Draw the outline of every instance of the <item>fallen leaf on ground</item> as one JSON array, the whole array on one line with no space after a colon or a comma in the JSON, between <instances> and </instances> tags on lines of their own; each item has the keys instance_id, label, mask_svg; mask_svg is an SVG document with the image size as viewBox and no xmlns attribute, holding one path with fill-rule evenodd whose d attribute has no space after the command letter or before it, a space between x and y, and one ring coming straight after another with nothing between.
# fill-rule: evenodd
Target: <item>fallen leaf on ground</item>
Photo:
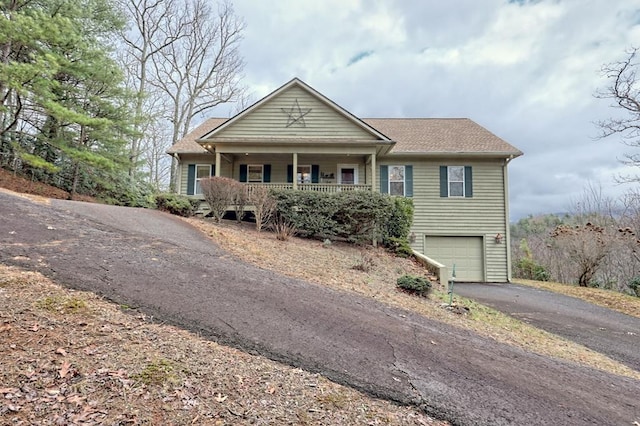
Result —
<instances>
[{"instance_id":1,"label":"fallen leaf on ground","mask_svg":"<svg viewBox=\"0 0 640 426\"><path fill-rule=\"evenodd\" d=\"M59 348L54 351L58 354L63 355L61 356L66 356L67 354L67 353L63 348Z\"/></svg>"},{"instance_id":2,"label":"fallen leaf on ground","mask_svg":"<svg viewBox=\"0 0 640 426\"><path fill-rule=\"evenodd\" d=\"M65 361L62 365L60 371L59 369L60 378L65 378L68 374L70 370L71 364L67 361Z\"/></svg>"}]
</instances>

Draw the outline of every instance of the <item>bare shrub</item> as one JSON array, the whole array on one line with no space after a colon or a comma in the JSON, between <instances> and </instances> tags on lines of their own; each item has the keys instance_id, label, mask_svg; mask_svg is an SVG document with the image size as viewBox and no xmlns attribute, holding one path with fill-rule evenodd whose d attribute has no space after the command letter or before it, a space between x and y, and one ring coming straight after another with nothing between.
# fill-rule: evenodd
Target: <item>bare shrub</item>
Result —
<instances>
[{"instance_id":1,"label":"bare shrub","mask_svg":"<svg viewBox=\"0 0 640 426\"><path fill-rule=\"evenodd\" d=\"M574 273L576 277L579 286L586 287L590 285L603 260L607 257L612 244L611 238L606 235L605 228L589 223L582 225L573 226L561 225L555 228L551 235L555 241L559 249L558 254L565 254L575 269Z\"/></svg>"},{"instance_id":2,"label":"bare shrub","mask_svg":"<svg viewBox=\"0 0 640 426\"><path fill-rule=\"evenodd\" d=\"M245 209L248 201L248 197L247 186L240 183L238 189L234 194L232 202L233 202L236 220L240 223L244 217L245 213Z\"/></svg>"},{"instance_id":3,"label":"bare shrub","mask_svg":"<svg viewBox=\"0 0 640 426\"><path fill-rule=\"evenodd\" d=\"M254 206L254 214L256 222L256 228L259 233L266 225L268 225L275 211L277 203L270 193L269 189L265 187L255 187L249 194L249 203Z\"/></svg>"},{"instance_id":4,"label":"bare shrub","mask_svg":"<svg viewBox=\"0 0 640 426\"><path fill-rule=\"evenodd\" d=\"M236 195L239 191L244 190L244 186L240 183L230 178L224 177L210 177L212 178L202 179L200 183L204 197L209 206L214 217L217 222L220 222L227 209L234 201Z\"/></svg>"},{"instance_id":5,"label":"bare shrub","mask_svg":"<svg viewBox=\"0 0 640 426\"><path fill-rule=\"evenodd\" d=\"M276 215L271 225L271 227L275 234L277 239L281 241L288 241L292 236L296 235L297 231L296 227L287 219L280 215Z\"/></svg>"},{"instance_id":6,"label":"bare shrub","mask_svg":"<svg viewBox=\"0 0 640 426\"><path fill-rule=\"evenodd\" d=\"M370 272L375 265L373 256L365 250L361 250L360 257L357 262L352 268L352 269L364 272Z\"/></svg>"}]
</instances>

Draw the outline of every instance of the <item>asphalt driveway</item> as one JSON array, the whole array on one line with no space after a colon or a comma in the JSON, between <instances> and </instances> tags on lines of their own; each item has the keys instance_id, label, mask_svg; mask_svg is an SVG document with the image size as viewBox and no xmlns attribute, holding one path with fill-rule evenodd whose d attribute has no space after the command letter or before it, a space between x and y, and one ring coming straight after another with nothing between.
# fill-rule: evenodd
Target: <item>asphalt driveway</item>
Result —
<instances>
[{"instance_id":1,"label":"asphalt driveway","mask_svg":"<svg viewBox=\"0 0 640 426\"><path fill-rule=\"evenodd\" d=\"M209 338L315 372L377 396L415 405L432 415L462 425L534 424L538 425L631 424L640 420L640 409L637 398L640 381L533 354L439 322L348 293L344 293L282 276L242 262L217 247L198 231L178 219L155 211L59 201L47 205L0 192L0 262L42 272L60 284L101 294L115 302L135 306L155 318L196 331Z\"/></svg>"},{"instance_id":2,"label":"asphalt driveway","mask_svg":"<svg viewBox=\"0 0 640 426\"><path fill-rule=\"evenodd\" d=\"M456 283L454 289L455 293L471 298L502 312L526 322L534 326L571 340L610 357L640 372L640 318L629 316L571 297L531 287L513 284L478 284Z\"/></svg>"}]
</instances>

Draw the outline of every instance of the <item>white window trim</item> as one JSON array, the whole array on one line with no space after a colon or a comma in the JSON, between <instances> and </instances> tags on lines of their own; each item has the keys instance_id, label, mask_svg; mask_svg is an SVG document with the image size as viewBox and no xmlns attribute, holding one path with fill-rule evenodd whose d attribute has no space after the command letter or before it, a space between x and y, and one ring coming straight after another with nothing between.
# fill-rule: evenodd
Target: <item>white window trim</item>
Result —
<instances>
[{"instance_id":1,"label":"white window trim","mask_svg":"<svg viewBox=\"0 0 640 426\"><path fill-rule=\"evenodd\" d=\"M202 194L204 193L196 191L198 190L198 182L206 178L198 178L198 168L201 167L209 167L209 176L205 177L207 178L211 177L211 170L212 165L210 164L195 164L195 173L194 186L193 191L194 189L194 195L204 195Z\"/></svg>"},{"instance_id":2,"label":"white window trim","mask_svg":"<svg viewBox=\"0 0 640 426\"><path fill-rule=\"evenodd\" d=\"M338 164L337 167L337 184L342 184L342 172L341 174L342 169L346 169L353 168L354 170L354 185L359 183L359 179L358 175L359 165L357 164Z\"/></svg>"},{"instance_id":3,"label":"white window trim","mask_svg":"<svg viewBox=\"0 0 640 426\"><path fill-rule=\"evenodd\" d=\"M299 165L301 164L297 165L298 168L303 167L307 167L309 170L309 183L312 183L312 165L305 165L307 164ZM295 178L297 181L298 176L298 172L296 169L295 174ZM306 182L298 182L298 184L303 184Z\"/></svg>"},{"instance_id":4,"label":"white window trim","mask_svg":"<svg viewBox=\"0 0 640 426\"><path fill-rule=\"evenodd\" d=\"M466 194L465 193L466 186L465 177L465 166L448 165L447 168L447 194L449 198L465 198ZM450 178L450 170L455 167L456 168L462 168L462 181L452 181ZM462 182L462 195L451 195L451 182Z\"/></svg>"},{"instance_id":5,"label":"white window trim","mask_svg":"<svg viewBox=\"0 0 640 426\"><path fill-rule=\"evenodd\" d=\"M264 183L264 165L262 164L248 164L247 167L247 183ZM250 168L252 167L260 167L261 171L261 178L260 182L252 182L250 179Z\"/></svg>"},{"instance_id":6,"label":"white window trim","mask_svg":"<svg viewBox=\"0 0 640 426\"><path fill-rule=\"evenodd\" d=\"M398 196L402 196L404 197L406 193L406 166L404 165L388 165L387 168L387 177L388 183L387 181L388 186L387 190L389 195ZM392 184L391 175L391 169L394 167L401 167L403 170L403 181L402 179L403 187L403 191L402 195L395 195L391 194L391 182ZM392 181L395 182L401 182L399 181Z\"/></svg>"}]
</instances>

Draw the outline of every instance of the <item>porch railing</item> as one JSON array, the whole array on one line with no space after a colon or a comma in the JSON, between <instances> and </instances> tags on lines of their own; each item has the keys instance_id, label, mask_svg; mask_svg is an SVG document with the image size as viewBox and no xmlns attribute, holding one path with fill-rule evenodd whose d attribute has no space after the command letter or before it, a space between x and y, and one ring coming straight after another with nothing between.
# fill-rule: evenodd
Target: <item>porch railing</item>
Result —
<instances>
[{"instance_id":1,"label":"porch railing","mask_svg":"<svg viewBox=\"0 0 640 426\"><path fill-rule=\"evenodd\" d=\"M303 184L297 184L298 190L307 191L314 191L328 193L332 193L344 191L371 191L372 189L371 185L359 184L340 184L308 183ZM289 183L247 183L248 191L251 192L254 188L261 187L266 187L270 189L281 190L293 190L293 184Z\"/></svg>"}]
</instances>

